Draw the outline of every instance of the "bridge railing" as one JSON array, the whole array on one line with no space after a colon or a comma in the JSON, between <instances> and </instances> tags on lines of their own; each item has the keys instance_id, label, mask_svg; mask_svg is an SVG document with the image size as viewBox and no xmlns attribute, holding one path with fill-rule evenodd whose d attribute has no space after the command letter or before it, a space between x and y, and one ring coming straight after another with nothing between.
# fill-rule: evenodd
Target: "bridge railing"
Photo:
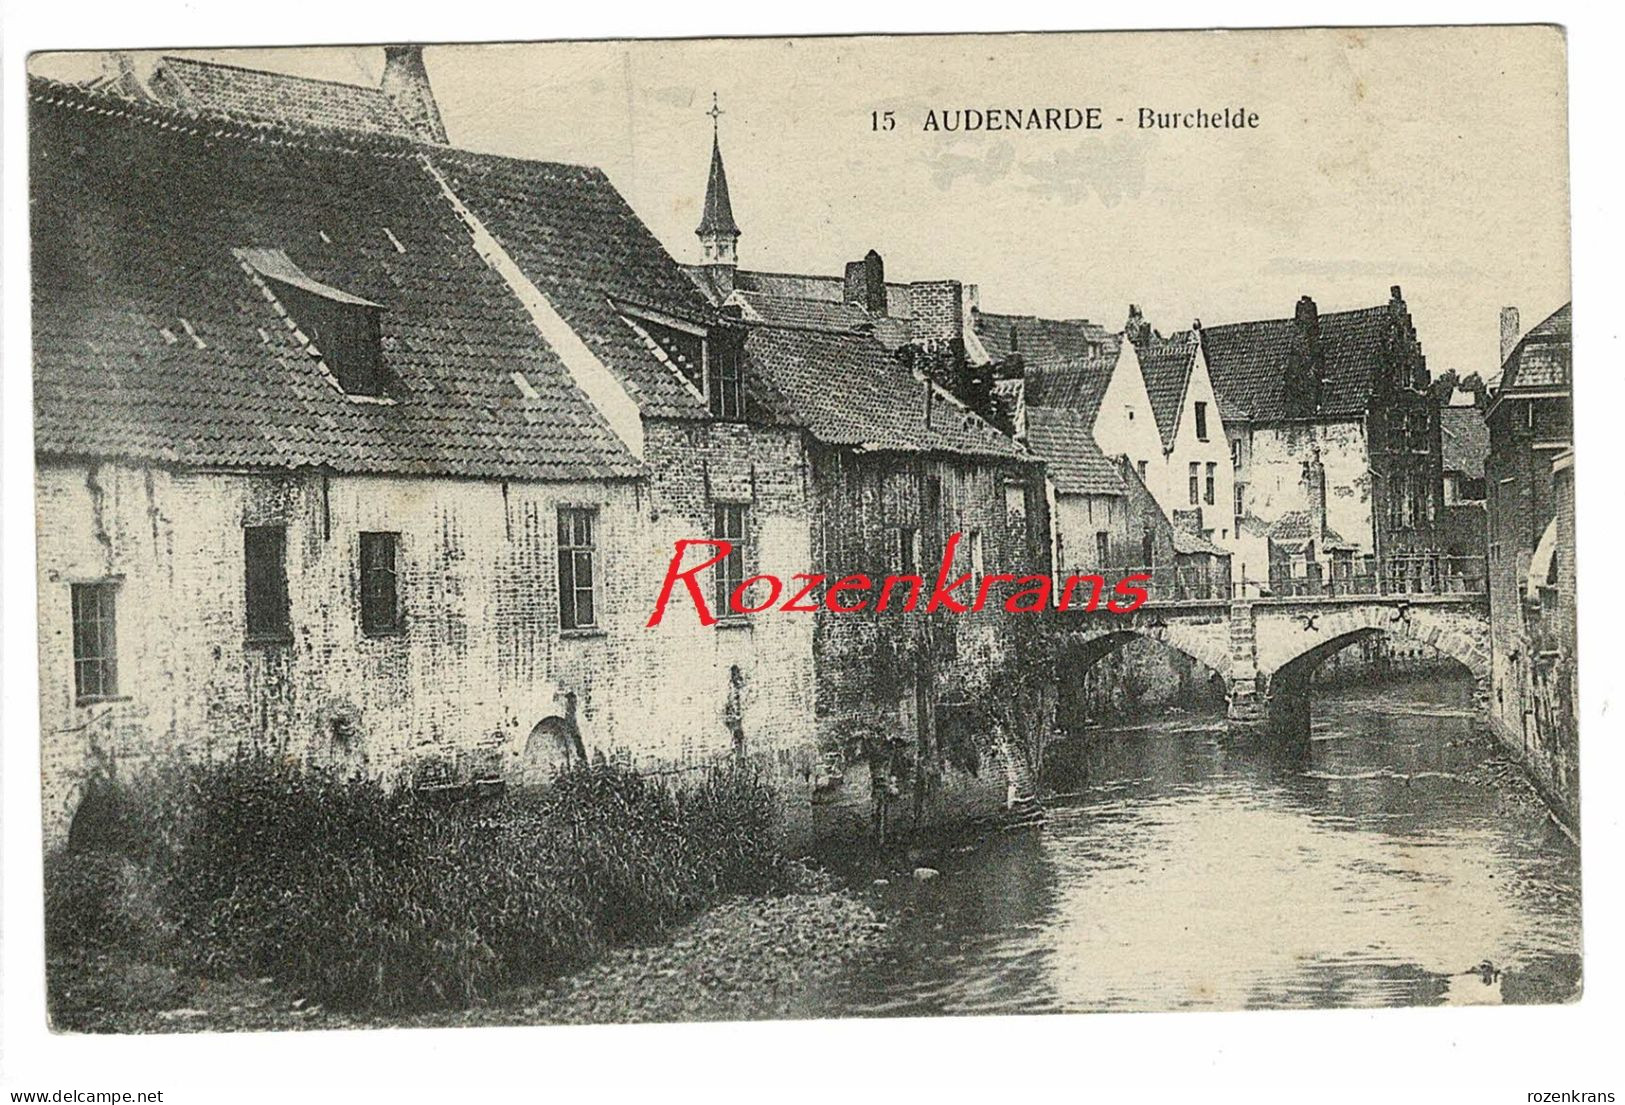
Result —
<instances>
[{"instance_id":1,"label":"bridge railing","mask_svg":"<svg viewBox=\"0 0 1625 1105\"><path fill-rule=\"evenodd\" d=\"M1150 602L1189 601L1227 601L1231 596L1231 584L1229 574L1222 560L1208 557L1205 563L1165 563L1148 566L1137 566L1108 569L1108 577L1150 576L1150 580L1144 587L1148 594Z\"/></svg>"},{"instance_id":2,"label":"bridge railing","mask_svg":"<svg viewBox=\"0 0 1625 1105\"><path fill-rule=\"evenodd\" d=\"M1346 567L1334 564L1330 572L1322 572L1320 564L1298 565L1298 572L1272 571L1269 580L1237 579L1230 590L1234 598L1382 596L1407 595L1483 595L1487 593L1487 558L1480 556L1450 556L1439 554L1406 554Z\"/></svg>"}]
</instances>

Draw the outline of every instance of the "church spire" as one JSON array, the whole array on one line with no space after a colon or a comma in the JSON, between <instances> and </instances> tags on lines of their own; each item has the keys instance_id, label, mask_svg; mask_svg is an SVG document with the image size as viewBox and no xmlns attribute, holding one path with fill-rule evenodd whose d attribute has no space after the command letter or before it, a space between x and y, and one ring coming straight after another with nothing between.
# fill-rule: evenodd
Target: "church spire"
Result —
<instances>
[{"instance_id":1,"label":"church spire","mask_svg":"<svg viewBox=\"0 0 1625 1105\"><path fill-rule=\"evenodd\" d=\"M713 91L713 106L707 113L713 120L713 146L702 219L696 231L703 249L703 262L706 266L725 267L731 269L737 265L736 249L740 231L732 212L726 174L720 150L719 133L719 118L723 112L718 105L716 93Z\"/></svg>"}]
</instances>

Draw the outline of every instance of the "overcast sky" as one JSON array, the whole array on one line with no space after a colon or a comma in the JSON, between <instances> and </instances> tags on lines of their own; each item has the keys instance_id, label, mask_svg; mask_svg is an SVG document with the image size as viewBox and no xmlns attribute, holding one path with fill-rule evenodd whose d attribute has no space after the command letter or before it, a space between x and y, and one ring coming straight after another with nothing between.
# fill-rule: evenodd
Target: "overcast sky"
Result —
<instances>
[{"instance_id":1,"label":"overcast sky","mask_svg":"<svg viewBox=\"0 0 1625 1105\"><path fill-rule=\"evenodd\" d=\"M425 60L454 145L601 166L675 256L693 261L711 137L711 91L721 97L721 135L745 267L832 273L874 247L894 280L954 278L978 285L987 310L1090 318L1118 329L1134 301L1160 329L1289 315L1303 293L1327 311L1382 303L1393 283L1402 285L1433 370L1495 371L1500 306L1520 306L1527 329L1570 298L1564 49L1559 32L1543 28L1458 28L1436 30L1236 32L645 42L429 47ZM1107 125L1095 132L928 133L920 128L929 109L1100 106ZM375 83L383 61L378 48L194 53L214 60L360 83ZM1139 107L1173 111L1230 106L1258 112L1257 130L1150 132L1133 126ZM94 57L36 58L35 71L68 77L96 71ZM874 133L871 112L894 110L896 130Z\"/></svg>"}]
</instances>

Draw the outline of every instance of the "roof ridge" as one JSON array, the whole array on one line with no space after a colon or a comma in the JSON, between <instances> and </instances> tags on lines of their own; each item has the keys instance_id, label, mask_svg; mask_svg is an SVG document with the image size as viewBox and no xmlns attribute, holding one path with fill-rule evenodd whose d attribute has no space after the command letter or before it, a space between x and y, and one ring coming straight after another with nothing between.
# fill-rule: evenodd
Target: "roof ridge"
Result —
<instances>
[{"instance_id":1,"label":"roof ridge","mask_svg":"<svg viewBox=\"0 0 1625 1105\"><path fill-rule=\"evenodd\" d=\"M32 74L28 75L30 102L125 118L164 129L210 137L295 146L319 152L365 153L410 159L422 153L499 161L524 166L546 166L590 172L607 181L607 175L600 166L527 157L435 143L404 134L294 123L290 121L252 118L216 110L148 100L133 100L106 90ZM171 120L185 120L178 126Z\"/></svg>"},{"instance_id":2,"label":"roof ridge","mask_svg":"<svg viewBox=\"0 0 1625 1105\"><path fill-rule=\"evenodd\" d=\"M224 62L192 58L179 55L166 54L160 56L159 63L175 62L209 68L230 70L236 72L272 78L278 80L290 80L320 84L376 94L387 101L388 97L381 88L332 79L261 69Z\"/></svg>"},{"instance_id":3,"label":"roof ridge","mask_svg":"<svg viewBox=\"0 0 1625 1105\"><path fill-rule=\"evenodd\" d=\"M1204 323L1201 329L1205 333L1213 330L1232 329L1243 326L1274 324L1290 324L1296 321L1293 316L1279 318L1251 319L1209 325ZM1350 308L1334 311L1317 311L1317 318L1322 321L1328 318L1380 312L1384 312L1389 308L1387 303L1357 308Z\"/></svg>"},{"instance_id":4,"label":"roof ridge","mask_svg":"<svg viewBox=\"0 0 1625 1105\"><path fill-rule=\"evenodd\" d=\"M262 120L206 109L148 101L138 101L104 91L36 75L29 75L29 102L127 119L168 130L209 137L298 146L320 152L365 152L375 155L391 149L395 156L411 157L422 149L441 150L449 148L400 135L296 124L285 121ZM319 142L312 139L327 139L331 144ZM278 135L290 140L277 141Z\"/></svg>"}]
</instances>

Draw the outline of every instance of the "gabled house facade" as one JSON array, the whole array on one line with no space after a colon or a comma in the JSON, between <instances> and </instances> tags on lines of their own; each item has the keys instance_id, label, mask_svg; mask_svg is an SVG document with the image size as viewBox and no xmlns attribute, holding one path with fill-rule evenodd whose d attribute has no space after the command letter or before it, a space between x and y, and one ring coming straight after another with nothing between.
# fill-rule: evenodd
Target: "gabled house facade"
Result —
<instances>
[{"instance_id":1,"label":"gabled house facade","mask_svg":"<svg viewBox=\"0 0 1625 1105\"><path fill-rule=\"evenodd\" d=\"M1438 408L1429 392L1425 358L1400 289L1395 285L1386 304L1357 310L1321 313L1312 299L1302 296L1291 318L1203 327L1200 339L1219 404L1237 413L1224 416L1236 464L1236 514L1243 537L1238 576L1266 588L1248 541L1293 512L1310 511L1321 578L1333 586L1423 588L1450 570L1443 558L1440 528L1442 482ZM1325 555L1324 530L1353 545L1346 560Z\"/></svg>"},{"instance_id":2,"label":"gabled house facade","mask_svg":"<svg viewBox=\"0 0 1625 1105\"><path fill-rule=\"evenodd\" d=\"M1164 338L1154 333L1139 311L1132 305L1125 333L1137 351L1140 372L1159 431L1162 453L1154 484L1159 502L1169 513L1183 512L1189 521L1186 529L1225 549L1235 546L1233 453L1225 421L1213 386L1202 345L1199 321L1189 330Z\"/></svg>"}]
</instances>

